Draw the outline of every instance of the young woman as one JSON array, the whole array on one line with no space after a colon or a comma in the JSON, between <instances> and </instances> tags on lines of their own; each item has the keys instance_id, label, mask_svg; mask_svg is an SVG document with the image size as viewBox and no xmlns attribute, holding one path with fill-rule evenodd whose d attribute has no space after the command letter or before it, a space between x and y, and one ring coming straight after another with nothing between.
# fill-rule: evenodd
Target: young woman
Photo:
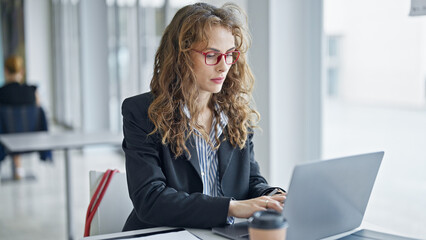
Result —
<instances>
[{"instance_id":1,"label":"young woman","mask_svg":"<svg viewBox=\"0 0 426 240\"><path fill-rule=\"evenodd\" d=\"M281 211L285 197L282 188L279 195L265 196L276 188L270 187L260 174L258 164L254 159L252 131L260 114L250 106L251 95L254 79L246 60L246 54L249 42L246 26L241 19L243 11L235 5L227 4L220 8L203 3L198 3L184 7L178 11L164 33L155 58L154 74L151 83L151 92L129 98L124 101L122 107L124 135L123 148L126 155L126 168L129 192L134 207L124 227L123 231L160 226L170 226L206 228L232 223L232 217L247 218L257 211L269 208Z\"/></svg>"}]
</instances>

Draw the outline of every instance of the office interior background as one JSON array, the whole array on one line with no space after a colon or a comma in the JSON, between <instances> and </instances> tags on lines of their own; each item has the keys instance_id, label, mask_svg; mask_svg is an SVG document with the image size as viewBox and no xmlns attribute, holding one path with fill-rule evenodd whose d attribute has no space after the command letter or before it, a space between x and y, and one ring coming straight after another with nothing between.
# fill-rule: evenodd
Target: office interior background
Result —
<instances>
[{"instance_id":1,"label":"office interior background","mask_svg":"<svg viewBox=\"0 0 426 240\"><path fill-rule=\"evenodd\" d=\"M410 1L364 0L267 0L263 1L240 0L235 2L247 11L252 37L252 47L249 53L249 61L256 78L254 94L255 104L262 116L260 127L255 136L255 155L261 166L261 171L271 184L288 187L294 164L374 151L386 151L364 220L372 226L408 236L422 238L426 237L426 153L424 146L426 137L426 16L409 17ZM179 8L195 1L169 0L1 0L2 61L10 53L18 53L25 58L27 83L37 85L41 102L49 117L52 132L68 130L89 132L104 131L121 132L121 102L127 97L148 91L155 51L165 27ZM62 154L56 154L54 164L41 163L35 156L27 155L23 165L36 173L36 181L1 182L0 187L0 239L64 239L65 233L63 166ZM124 171L124 157L118 150L99 147L91 150L73 151L73 175L74 203L79 211L75 214L76 236L83 236L85 209L89 203L88 182L88 171L115 168ZM1 174L9 174L8 160L1 165ZM218 7L228 1L205 1ZM0 83L4 81L1 71Z\"/></svg>"}]
</instances>

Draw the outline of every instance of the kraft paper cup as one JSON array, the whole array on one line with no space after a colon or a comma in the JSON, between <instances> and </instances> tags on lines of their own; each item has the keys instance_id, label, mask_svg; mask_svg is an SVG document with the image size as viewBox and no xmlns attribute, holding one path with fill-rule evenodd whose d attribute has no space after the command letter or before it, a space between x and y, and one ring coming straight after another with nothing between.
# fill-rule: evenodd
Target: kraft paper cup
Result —
<instances>
[{"instance_id":1,"label":"kraft paper cup","mask_svg":"<svg viewBox=\"0 0 426 240\"><path fill-rule=\"evenodd\" d=\"M254 213L252 217L248 219L249 225L249 235L251 240L285 240L288 224L285 218L279 213L273 210L267 210L265 211L259 211Z\"/></svg>"}]
</instances>

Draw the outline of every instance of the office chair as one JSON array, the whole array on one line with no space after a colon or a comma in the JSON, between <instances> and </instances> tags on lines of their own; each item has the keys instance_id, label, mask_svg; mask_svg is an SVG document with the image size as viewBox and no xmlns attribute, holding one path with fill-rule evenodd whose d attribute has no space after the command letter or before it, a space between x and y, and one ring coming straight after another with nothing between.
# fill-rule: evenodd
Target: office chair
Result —
<instances>
[{"instance_id":1,"label":"office chair","mask_svg":"<svg viewBox=\"0 0 426 240\"><path fill-rule=\"evenodd\" d=\"M8 105L0 105L0 134L22 133L26 132L47 131L48 127L47 119L44 110L40 106L34 105L20 105L16 106ZM45 161L52 160L52 151L40 151L39 154L41 160ZM8 154L2 145L0 145L0 164ZM15 171L15 166L12 160L12 173L16 172ZM21 153L13 153L16 154L23 154Z\"/></svg>"},{"instance_id":2,"label":"office chair","mask_svg":"<svg viewBox=\"0 0 426 240\"><path fill-rule=\"evenodd\" d=\"M133 205L130 199L127 186L126 175L127 174L118 172L114 174L102 200L100 203L91 223L90 236L95 235L112 233L121 232L126 220L133 208ZM93 171L89 171L90 195L92 197L104 173L105 172Z\"/></svg>"}]
</instances>

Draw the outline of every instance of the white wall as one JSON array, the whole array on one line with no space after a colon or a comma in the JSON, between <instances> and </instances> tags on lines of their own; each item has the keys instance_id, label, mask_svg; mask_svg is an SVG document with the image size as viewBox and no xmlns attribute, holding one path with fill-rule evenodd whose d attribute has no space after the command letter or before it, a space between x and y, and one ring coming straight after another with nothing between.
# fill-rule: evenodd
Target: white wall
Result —
<instances>
[{"instance_id":1,"label":"white wall","mask_svg":"<svg viewBox=\"0 0 426 240\"><path fill-rule=\"evenodd\" d=\"M255 147L256 159L261 163L262 172L273 185L288 186L294 166L299 163L319 159L321 155L321 83L322 1L312 0L288 1L271 0L267 1L248 1L248 14L252 27L253 43L250 55L250 63L256 77L257 83L254 95L257 107L262 115L261 126L263 133L257 132L255 138Z\"/></svg>"},{"instance_id":2,"label":"white wall","mask_svg":"<svg viewBox=\"0 0 426 240\"><path fill-rule=\"evenodd\" d=\"M341 35L343 43L342 53L343 65L340 88L341 97L346 101L406 106L423 106L425 102L426 58L426 17L409 17L410 1L396 1L389 4L389 0L377 0L373 1L365 0L352 1L348 0L325 0L325 33Z\"/></svg>"},{"instance_id":3,"label":"white wall","mask_svg":"<svg viewBox=\"0 0 426 240\"><path fill-rule=\"evenodd\" d=\"M51 105L52 99L51 89L52 79L52 53L51 30L50 5L49 1L43 0L33 0L29 1L25 1L24 17L25 31L26 61L26 74L28 83L38 86L38 92L42 105L49 115L50 115L52 107Z\"/></svg>"},{"instance_id":4,"label":"white wall","mask_svg":"<svg viewBox=\"0 0 426 240\"><path fill-rule=\"evenodd\" d=\"M87 132L105 130L109 130L109 90L108 60L108 36L106 2L103 0L93 0L89 1L80 1L81 13L80 24L81 36L81 64L82 76L83 120L83 130Z\"/></svg>"},{"instance_id":5,"label":"white wall","mask_svg":"<svg viewBox=\"0 0 426 240\"><path fill-rule=\"evenodd\" d=\"M270 151L271 143L270 135L271 131L270 126L270 98L268 97L270 94L270 76L269 67L270 63L269 52L269 42L270 36L268 27L270 20L268 16L270 1L249 1L247 12L249 20L249 27L252 34L252 45L249 51L249 63L256 78L253 95L257 109L261 116L260 125L261 129L255 129L254 145L255 157L259 163L262 175L266 177L269 181L271 173L270 169L271 155Z\"/></svg>"}]
</instances>

